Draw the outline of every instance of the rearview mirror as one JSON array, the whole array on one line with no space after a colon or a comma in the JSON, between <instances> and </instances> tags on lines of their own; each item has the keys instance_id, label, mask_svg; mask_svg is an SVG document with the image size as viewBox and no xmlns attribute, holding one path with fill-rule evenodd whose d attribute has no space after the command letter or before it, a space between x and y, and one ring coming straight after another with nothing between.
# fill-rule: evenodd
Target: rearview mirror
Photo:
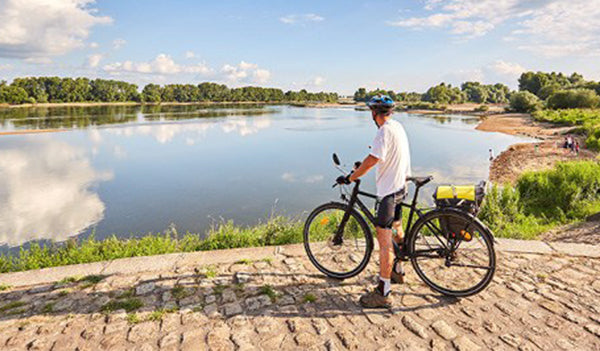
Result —
<instances>
[{"instance_id":1,"label":"rearview mirror","mask_svg":"<svg viewBox=\"0 0 600 351\"><path fill-rule=\"evenodd\" d=\"M339 166L341 163L336 153L333 153L333 161L335 165Z\"/></svg>"}]
</instances>

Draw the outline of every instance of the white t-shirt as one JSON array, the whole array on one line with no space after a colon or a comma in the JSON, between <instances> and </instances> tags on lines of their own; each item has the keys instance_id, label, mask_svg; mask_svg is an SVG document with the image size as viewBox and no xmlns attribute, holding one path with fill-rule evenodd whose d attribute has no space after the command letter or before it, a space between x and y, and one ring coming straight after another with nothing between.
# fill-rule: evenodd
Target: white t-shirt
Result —
<instances>
[{"instance_id":1,"label":"white t-shirt","mask_svg":"<svg viewBox=\"0 0 600 351\"><path fill-rule=\"evenodd\" d=\"M377 164L376 179L377 196L381 198L399 191L406 185L406 177L411 175L409 144L406 133L402 125L398 122L389 118L378 130L372 146L371 155L379 159Z\"/></svg>"}]
</instances>

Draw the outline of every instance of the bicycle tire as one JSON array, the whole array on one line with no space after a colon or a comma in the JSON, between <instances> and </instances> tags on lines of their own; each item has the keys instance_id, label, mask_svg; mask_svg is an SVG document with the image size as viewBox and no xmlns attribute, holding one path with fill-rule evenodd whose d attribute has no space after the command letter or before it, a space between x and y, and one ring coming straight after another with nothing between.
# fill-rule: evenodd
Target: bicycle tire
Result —
<instances>
[{"instance_id":1,"label":"bicycle tire","mask_svg":"<svg viewBox=\"0 0 600 351\"><path fill-rule=\"evenodd\" d=\"M304 244L305 250L312 264L320 271L331 278L338 279L347 279L355 276L362 272L368 265L373 248L373 237L370 229L362 215L355 209L350 209L350 215L356 222L362 231L365 239L365 252L360 262L355 268L345 272L339 272L329 269L323 264L319 260L313 253L311 246L311 240L310 231L312 223L320 213L329 210L347 211L348 204L336 202L331 202L322 205L313 210L309 215L305 223L303 233Z\"/></svg>"},{"instance_id":2,"label":"bicycle tire","mask_svg":"<svg viewBox=\"0 0 600 351\"><path fill-rule=\"evenodd\" d=\"M415 271L421 280L433 290L448 296L459 297L467 297L479 293L489 285L492 280L495 273L496 265L496 256L494 248L494 240L491 231L477 218L463 211L451 208L433 210L427 213L417 221L411 230L408 242L409 254L411 258L411 263ZM449 217L459 218L466 221L476 228L477 232L483 240L488 253L488 261L489 267L481 280L476 284L468 288L457 290L445 288L440 285L435 283L423 270L421 266L418 262L418 256L415 255L418 236L422 228L431 223L435 224L435 219L440 220L440 218L451 218Z\"/></svg>"}]
</instances>

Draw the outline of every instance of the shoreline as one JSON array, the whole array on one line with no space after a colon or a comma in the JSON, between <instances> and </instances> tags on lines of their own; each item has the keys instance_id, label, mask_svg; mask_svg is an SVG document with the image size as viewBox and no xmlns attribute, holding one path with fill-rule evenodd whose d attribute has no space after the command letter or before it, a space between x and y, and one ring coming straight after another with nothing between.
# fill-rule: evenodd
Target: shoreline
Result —
<instances>
[{"instance_id":1,"label":"shoreline","mask_svg":"<svg viewBox=\"0 0 600 351\"><path fill-rule=\"evenodd\" d=\"M522 173L527 171L551 169L557 162L589 159L593 159L598 155L594 151L581 148L579 155L562 148L563 135L575 127L556 126L549 123L534 121L530 114L512 113L486 116L477 126L477 130L488 132L496 132L533 138L538 140L532 143L519 143L511 145L495 157L490 166L489 181L500 184L508 183L513 184ZM584 145L583 140L579 140L580 144Z\"/></svg>"},{"instance_id":2,"label":"shoreline","mask_svg":"<svg viewBox=\"0 0 600 351\"><path fill-rule=\"evenodd\" d=\"M199 101L197 102L164 102L156 103L134 102L79 102L57 103L47 103L25 104L14 105L0 104L0 109L39 108L70 107L85 107L108 106L179 106L198 105L200 106L211 105L286 105L302 107L330 107L351 106L355 106L358 104L346 103L334 103L312 102L307 102L263 101L233 101L229 102L207 101Z\"/></svg>"}]
</instances>

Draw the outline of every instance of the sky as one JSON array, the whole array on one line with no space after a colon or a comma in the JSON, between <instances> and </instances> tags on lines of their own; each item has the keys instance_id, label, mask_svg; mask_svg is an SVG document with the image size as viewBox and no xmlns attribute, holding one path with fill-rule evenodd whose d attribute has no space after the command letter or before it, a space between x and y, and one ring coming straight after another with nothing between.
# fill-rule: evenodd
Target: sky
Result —
<instances>
[{"instance_id":1,"label":"sky","mask_svg":"<svg viewBox=\"0 0 600 351\"><path fill-rule=\"evenodd\" d=\"M341 1L229 0L213 1L195 0L0 0L0 80L11 81L14 77L52 75L126 80L142 86L148 83L197 83L210 81L236 86L254 85L314 91L331 91L351 95L358 87L391 89L395 91L425 91L428 87L444 81L456 85L469 79L489 83L502 82L516 89L519 75L527 70L578 72L588 79L600 80L600 0L403 0Z\"/></svg>"}]
</instances>

